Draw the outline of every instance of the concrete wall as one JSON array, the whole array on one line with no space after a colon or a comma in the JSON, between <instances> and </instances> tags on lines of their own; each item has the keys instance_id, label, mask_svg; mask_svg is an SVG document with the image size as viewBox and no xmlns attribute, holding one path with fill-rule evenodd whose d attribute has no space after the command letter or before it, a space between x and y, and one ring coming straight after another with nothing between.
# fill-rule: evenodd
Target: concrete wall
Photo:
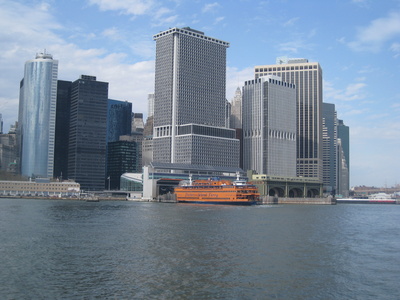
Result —
<instances>
[{"instance_id":1,"label":"concrete wall","mask_svg":"<svg viewBox=\"0 0 400 300\"><path fill-rule=\"evenodd\" d=\"M262 204L316 204L329 205L336 204L336 203L332 197L322 198L289 198L279 197L281 198L270 196L262 196L261 199Z\"/></svg>"}]
</instances>

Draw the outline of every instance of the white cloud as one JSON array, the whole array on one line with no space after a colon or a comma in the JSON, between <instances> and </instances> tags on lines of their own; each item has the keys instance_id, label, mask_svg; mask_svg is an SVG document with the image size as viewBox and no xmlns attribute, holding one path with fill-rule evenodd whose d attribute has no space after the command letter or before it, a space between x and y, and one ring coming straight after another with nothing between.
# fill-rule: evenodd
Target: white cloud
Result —
<instances>
[{"instance_id":1,"label":"white cloud","mask_svg":"<svg viewBox=\"0 0 400 300\"><path fill-rule=\"evenodd\" d=\"M96 48L82 49L77 45L66 41L55 32L63 27L55 21L50 12L42 7L32 7L12 2L6 4L0 1L0 45L2 49L0 53L0 64L2 68L0 83L1 94L0 99L0 112L3 116L6 132L17 119L19 100L19 83L23 76L25 61L35 58L35 53L42 51L45 47L47 52L52 54L54 59L59 60L59 79L74 81L82 74L97 76L97 80L109 82L109 97L120 100L125 100L133 102L133 111L147 113L147 94L154 92L154 60L149 60L133 63L126 63L128 53L109 53L106 49ZM118 35L118 29L113 27L104 31L102 35L109 36ZM154 45L143 44L141 48L135 51L147 51L154 49ZM9 24L16 24L10 27Z\"/></svg>"},{"instance_id":2,"label":"white cloud","mask_svg":"<svg viewBox=\"0 0 400 300\"><path fill-rule=\"evenodd\" d=\"M177 24L176 25L176 21L178 17L178 15L174 15L170 16L156 18L152 18L155 20L153 24L152 25L153 27L166 26L172 24L174 24L174 28L175 26L179 27L181 25Z\"/></svg>"},{"instance_id":3,"label":"white cloud","mask_svg":"<svg viewBox=\"0 0 400 300\"><path fill-rule=\"evenodd\" d=\"M121 14L134 16L148 15L154 23L152 26L164 26L172 24L176 22L178 15L169 15L174 13L172 10L168 8L163 6L161 1L151 0L88 0L91 5L97 5L101 11L116 11Z\"/></svg>"},{"instance_id":4,"label":"white cloud","mask_svg":"<svg viewBox=\"0 0 400 300\"><path fill-rule=\"evenodd\" d=\"M283 24L284 27L289 27L294 25L300 18L299 17L295 17L293 18L292 18L285 22Z\"/></svg>"},{"instance_id":5,"label":"white cloud","mask_svg":"<svg viewBox=\"0 0 400 300\"><path fill-rule=\"evenodd\" d=\"M363 74L374 73L379 71L380 70L375 67L373 67L369 65L363 67L362 66L358 72L359 74Z\"/></svg>"},{"instance_id":6,"label":"white cloud","mask_svg":"<svg viewBox=\"0 0 400 300\"><path fill-rule=\"evenodd\" d=\"M217 19L216 17L214 24L217 24L221 22L226 18L224 17L218 17Z\"/></svg>"},{"instance_id":7,"label":"white cloud","mask_svg":"<svg viewBox=\"0 0 400 300\"><path fill-rule=\"evenodd\" d=\"M341 37L341 38L336 39L337 42L341 44L345 44L346 42L346 41L345 37Z\"/></svg>"},{"instance_id":8,"label":"white cloud","mask_svg":"<svg viewBox=\"0 0 400 300\"><path fill-rule=\"evenodd\" d=\"M397 108L395 109L400 108L400 103L395 103L394 104L393 103L391 107L393 108Z\"/></svg>"},{"instance_id":9,"label":"white cloud","mask_svg":"<svg viewBox=\"0 0 400 300\"><path fill-rule=\"evenodd\" d=\"M97 5L101 11L105 11L110 10L114 11L118 11L123 14L128 14L136 16L137 15L143 15L149 13L152 9L155 6L156 2L151 0L89 0L90 5Z\"/></svg>"},{"instance_id":10,"label":"white cloud","mask_svg":"<svg viewBox=\"0 0 400 300\"><path fill-rule=\"evenodd\" d=\"M400 56L400 43L396 42L394 44L393 42L389 49L393 52L395 53L394 56L394 58L396 58Z\"/></svg>"},{"instance_id":11,"label":"white cloud","mask_svg":"<svg viewBox=\"0 0 400 300\"><path fill-rule=\"evenodd\" d=\"M359 29L356 39L348 44L350 48L356 51L368 51L377 52L381 49L383 44L388 41L399 36L400 36L400 12L390 12L387 17L379 18L374 20L366 27Z\"/></svg>"},{"instance_id":12,"label":"white cloud","mask_svg":"<svg viewBox=\"0 0 400 300\"><path fill-rule=\"evenodd\" d=\"M213 2L215 3L210 3L203 6L202 11L204 13L212 12L216 12L220 6L221 5L217 2Z\"/></svg>"},{"instance_id":13,"label":"white cloud","mask_svg":"<svg viewBox=\"0 0 400 300\"><path fill-rule=\"evenodd\" d=\"M113 40L118 40L122 38L123 37L120 33L118 29L114 27L106 29L102 32L102 35Z\"/></svg>"},{"instance_id":14,"label":"white cloud","mask_svg":"<svg viewBox=\"0 0 400 300\"><path fill-rule=\"evenodd\" d=\"M278 44L277 49L282 53L290 53L295 54L301 52L301 50L311 49L313 47L313 43L309 43L299 37L296 39L294 39L288 42Z\"/></svg>"},{"instance_id":15,"label":"white cloud","mask_svg":"<svg viewBox=\"0 0 400 300\"><path fill-rule=\"evenodd\" d=\"M352 0L351 2L361 7L365 8L369 7L370 1L371 0Z\"/></svg>"},{"instance_id":16,"label":"white cloud","mask_svg":"<svg viewBox=\"0 0 400 300\"><path fill-rule=\"evenodd\" d=\"M324 102L334 102L334 100L349 101L360 100L365 99L366 95L366 89L367 85L363 82L350 83L343 89L337 89L333 87L333 84L327 81L324 81ZM362 79L357 77L356 81L360 81Z\"/></svg>"},{"instance_id":17,"label":"white cloud","mask_svg":"<svg viewBox=\"0 0 400 300\"><path fill-rule=\"evenodd\" d=\"M2 112L6 131L10 124L16 122L18 107L19 83L23 76L25 60L34 59L36 52L41 52L46 48L47 52L51 53L51 45L55 43L59 43L63 40L52 31L62 29L62 28L49 13L46 6L41 5L32 7L29 7L16 2L8 1L9 2L2 1L0 4L0 47L2 50L0 53L0 64L2 71L0 75L0 87L2 100L0 102L0 114Z\"/></svg>"}]
</instances>

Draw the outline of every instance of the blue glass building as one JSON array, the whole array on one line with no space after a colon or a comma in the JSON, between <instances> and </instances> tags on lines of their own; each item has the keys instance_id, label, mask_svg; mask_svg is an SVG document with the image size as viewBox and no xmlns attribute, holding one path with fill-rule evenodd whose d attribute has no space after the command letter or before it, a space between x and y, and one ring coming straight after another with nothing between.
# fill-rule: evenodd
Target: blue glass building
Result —
<instances>
[{"instance_id":1,"label":"blue glass building","mask_svg":"<svg viewBox=\"0 0 400 300\"><path fill-rule=\"evenodd\" d=\"M121 135L131 135L132 111L132 103L125 101L121 101L110 99L108 101L107 133L107 142L111 142L118 141Z\"/></svg>"},{"instance_id":2,"label":"blue glass building","mask_svg":"<svg viewBox=\"0 0 400 300\"><path fill-rule=\"evenodd\" d=\"M56 105L58 65L58 60L53 60L52 55L47 53L38 53L35 59L27 61L25 65L24 77L20 86L19 120L18 137L21 149L21 174L30 177L52 177L53 173Z\"/></svg>"}]
</instances>

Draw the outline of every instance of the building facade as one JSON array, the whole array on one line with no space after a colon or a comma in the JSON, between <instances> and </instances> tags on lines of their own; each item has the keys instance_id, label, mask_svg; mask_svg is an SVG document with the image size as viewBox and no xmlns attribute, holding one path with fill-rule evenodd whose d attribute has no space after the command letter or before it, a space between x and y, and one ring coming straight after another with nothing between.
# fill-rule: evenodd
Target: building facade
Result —
<instances>
[{"instance_id":1,"label":"building facade","mask_svg":"<svg viewBox=\"0 0 400 300\"><path fill-rule=\"evenodd\" d=\"M21 82L20 87L19 112L18 119L18 141L21 148L20 155L21 174L25 176L34 177L53 177L56 110L57 83L58 69L58 61L53 59L52 55L47 53L37 53L35 59L30 60L25 63L24 77Z\"/></svg>"},{"instance_id":2,"label":"building facade","mask_svg":"<svg viewBox=\"0 0 400 300\"><path fill-rule=\"evenodd\" d=\"M116 141L108 143L107 162L107 177L109 185L109 189L114 190L120 189L120 178L122 174L127 173L135 173L139 172L138 167L138 159L139 161L138 150L139 150L138 143L131 141Z\"/></svg>"},{"instance_id":3,"label":"building facade","mask_svg":"<svg viewBox=\"0 0 400 300\"><path fill-rule=\"evenodd\" d=\"M118 141L120 136L124 135L128 135L131 133L132 111L132 103L126 101L122 101L110 99L108 101L107 133L107 142L113 142Z\"/></svg>"},{"instance_id":4,"label":"building facade","mask_svg":"<svg viewBox=\"0 0 400 300\"><path fill-rule=\"evenodd\" d=\"M322 70L319 64L315 62L311 63L306 59L296 59L278 58L276 64L272 65L260 65L255 67L255 79L267 75L276 75L282 78L282 81L294 84L296 86L297 108L296 114L297 124L297 176L318 178L321 182L323 178L322 147L322 111L323 93Z\"/></svg>"},{"instance_id":5,"label":"building facade","mask_svg":"<svg viewBox=\"0 0 400 300\"><path fill-rule=\"evenodd\" d=\"M337 131L337 135L338 137L341 141L344 157L346 161L346 163L350 171L350 136L349 131L350 133L349 127L345 125L343 120L339 119L338 120Z\"/></svg>"},{"instance_id":6,"label":"building facade","mask_svg":"<svg viewBox=\"0 0 400 300\"><path fill-rule=\"evenodd\" d=\"M296 177L296 94L295 85L282 81L278 76L266 76L244 82L242 99L243 103L242 119L243 141L243 168L246 170L252 170L259 174L265 174L277 176Z\"/></svg>"},{"instance_id":7,"label":"building facade","mask_svg":"<svg viewBox=\"0 0 400 300\"><path fill-rule=\"evenodd\" d=\"M56 119L55 140L54 163L54 167L53 178L66 179L68 178L68 150L69 134L70 112L71 94L71 90L72 82L68 81L58 80L57 87L57 96Z\"/></svg>"},{"instance_id":8,"label":"building facade","mask_svg":"<svg viewBox=\"0 0 400 300\"><path fill-rule=\"evenodd\" d=\"M337 194L347 197L349 196L350 184L350 144L349 127L344 124L343 120L338 119L337 131L338 141L338 148L337 152L338 158L337 157L338 165L338 172L337 179L338 177L337 188Z\"/></svg>"},{"instance_id":9,"label":"building facade","mask_svg":"<svg viewBox=\"0 0 400 300\"><path fill-rule=\"evenodd\" d=\"M349 155L349 130L348 126L344 125L343 121L338 119L334 104L327 103L323 103L323 180L325 192L334 195L338 195L347 197L349 194L349 163L348 159Z\"/></svg>"},{"instance_id":10,"label":"building facade","mask_svg":"<svg viewBox=\"0 0 400 300\"><path fill-rule=\"evenodd\" d=\"M149 95L148 93L148 116L147 116L148 118L153 116L154 114L154 93L150 93Z\"/></svg>"},{"instance_id":11,"label":"building facade","mask_svg":"<svg viewBox=\"0 0 400 300\"><path fill-rule=\"evenodd\" d=\"M193 164L198 163L203 165L212 162L219 166L237 166L239 159L239 142L232 134L232 130L226 127L226 50L230 43L206 36L202 32L187 27L185 28L174 28L158 33L153 37L156 42L156 56L154 110L153 159L160 162Z\"/></svg>"},{"instance_id":12,"label":"building facade","mask_svg":"<svg viewBox=\"0 0 400 300\"><path fill-rule=\"evenodd\" d=\"M1 113L0 116L0 134L3 134L4 133L3 128L3 118Z\"/></svg>"},{"instance_id":13,"label":"building facade","mask_svg":"<svg viewBox=\"0 0 400 300\"><path fill-rule=\"evenodd\" d=\"M0 181L0 194L4 196L28 196L26 197L35 196L46 197L50 196L61 197L79 197L80 191L80 186L78 183L69 181L58 182L42 181L44 182L38 181L37 182L31 181Z\"/></svg>"},{"instance_id":14,"label":"building facade","mask_svg":"<svg viewBox=\"0 0 400 300\"><path fill-rule=\"evenodd\" d=\"M326 193L331 193L335 195L337 187L337 167L338 169L337 160L337 114L335 109L335 105L330 103L323 103L323 169L323 178L324 188Z\"/></svg>"},{"instance_id":15,"label":"building facade","mask_svg":"<svg viewBox=\"0 0 400 300\"><path fill-rule=\"evenodd\" d=\"M242 93L240 88L238 87L235 92L234 98L232 99L231 106L230 129L231 128L235 129L239 128L242 129Z\"/></svg>"},{"instance_id":16,"label":"building facade","mask_svg":"<svg viewBox=\"0 0 400 300\"><path fill-rule=\"evenodd\" d=\"M18 168L17 161L18 161L17 157L18 151L16 133L10 133L8 134L0 134L0 170L3 171L8 172L12 174L17 174Z\"/></svg>"},{"instance_id":17,"label":"building facade","mask_svg":"<svg viewBox=\"0 0 400 300\"><path fill-rule=\"evenodd\" d=\"M131 132L139 133L143 133L145 124L144 125L143 117L143 113L132 113L132 121Z\"/></svg>"},{"instance_id":18,"label":"building facade","mask_svg":"<svg viewBox=\"0 0 400 300\"><path fill-rule=\"evenodd\" d=\"M95 76L81 75L80 79L73 81L71 91L71 106L68 155L68 177L78 182L83 190L101 190L105 189L106 147L107 115L108 95L108 83L97 81Z\"/></svg>"}]
</instances>

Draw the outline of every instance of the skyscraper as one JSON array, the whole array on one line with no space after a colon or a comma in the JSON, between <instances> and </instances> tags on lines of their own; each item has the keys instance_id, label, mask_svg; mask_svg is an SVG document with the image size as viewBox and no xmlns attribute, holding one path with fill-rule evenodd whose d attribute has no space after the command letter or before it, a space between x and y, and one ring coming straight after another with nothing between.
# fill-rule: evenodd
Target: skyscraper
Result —
<instances>
[{"instance_id":1,"label":"skyscraper","mask_svg":"<svg viewBox=\"0 0 400 300\"><path fill-rule=\"evenodd\" d=\"M322 113L323 119L323 181L326 192L332 192L336 193L337 183L337 114L335 109L335 105L330 103L323 103L323 115Z\"/></svg>"},{"instance_id":2,"label":"skyscraper","mask_svg":"<svg viewBox=\"0 0 400 300\"><path fill-rule=\"evenodd\" d=\"M231 109L230 128L242 128L242 93L240 88L238 87L235 92L234 98L232 100L231 105L232 103Z\"/></svg>"},{"instance_id":3,"label":"skyscraper","mask_svg":"<svg viewBox=\"0 0 400 300\"><path fill-rule=\"evenodd\" d=\"M296 93L294 84L281 81L280 77L270 75L251 80L245 82L242 99L243 103L242 119L243 129L243 166L245 170L253 170L260 174L265 174L279 176L292 177L296 177Z\"/></svg>"},{"instance_id":4,"label":"skyscraper","mask_svg":"<svg viewBox=\"0 0 400 300\"><path fill-rule=\"evenodd\" d=\"M338 120L337 131L337 135L340 140L341 138L341 142L344 154L344 158L346 161L348 167L350 170L350 142L349 127L344 124L343 120L339 119Z\"/></svg>"},{"instance_id":5,"label":"skyscraper","mask_svg":"<svg viewBox=\"0 0 400 300\"><path fill-rule=\"evenodd\" d=\"M152 94L148 94L148 118L153 116L154 114L154 93L150 93Z\"/></svg>"},{"instance_id":6,"label":"skyscraper","mask_svg":"<svg viewBox=\"0 0 400 300\"><path fill-rule=\"evenodd\" d=\"M315 62L311 63L306 59L290 59L282 57L277 59L277 64L273 65L260 65L255 67L255 78L267 75L276 75L282 78L282 81L295 84L297 97L297 110L296 114L297 124L297 176L318 178L321 182L323 178L322 147L322 104L323 100L322 79L322 70L319 64Z\"/></svg>"},{"instance_id":7,"label":"skyscraper","mask_svg":"<svg viewBox=\"0 0 400 300\"><path fill-rule=\"evenodd\" d=\"M54 155L55 125L58 65L58 61L53 59L52 55L44 52L36 54L35 59L27 61L25 65L24 77L21 82L20 87L20 92L18 132L18 139L21 149L20 155L21 159L21 173L26 176L45 177L53 177Z\"/></svg>"},{"instance_id":8,"label":"skyscraper","mask_svg":"<svg viewBox=\"0 0 400 300\"><path fill-rule=\"evenodd\" d=\"M338 119L334 104L328 103L323 103L323 178L324 188L326 192L338 195L348 196L349 190L349 163L348 159L349 153L349 128L343 124L343 121Z\"/></svg>"},{"instance_id":9,"label":"skyscraper","mask_svg":"<svg viewBox=\"0 0 400 300\"><path fill-rule=\"evenodd\" d=\"M73 81L71 91L71 107L68 158L68 177L81 184L81 189L86 190L103 190L105 186L106 146L107 116L108 94L108 83L97 81L95 76L81 75L80 79Z\"/></svg>"},{"instance_id":10,"label":"skyscraper","mask_svg":"<svg viewBox=\"0 0 400 300\"><path fill-rule=\"evenodd\" d=\"M72 82L70 81L58 80L57 87L57 100L56 119L55 140L54 163L54 173L53 177L56 178L64 179L68 178L68 150L69 134L70 114L71 94L71 90Z\"/></svg>"},{"instance_id":11,"label":"skyscraper","mask_svg":"<svg viewBox=\"0 0 400 300\"><path fill-rule=\"evenodd\" d=\"M343 120L338 119L337 131L338 141L338 148L337 152L338 158L337 157L338 165L338 172L337 179L338 177L337 188L337 194L340 194L346 197L349 195L350 183L350 144L349 131L349 127L344 124Z\"/></svg>"},{"instance_id":12,"label":"skyscraper","mask_svg":"<svg viewBox=\"0 0 400 300\"><path fill-rule=\"evenodd\" d=\"M107 132L107 142L113 142L118 141L120 136L125 135L131 135L132 110L132 103L126 101L122 101L109 99L108 102Z\"/></svg>"},{"instance_id":13,"label":"skyscraper","mask_svg":"<svg viewBox=\"0 0 400 300\"><path fill-rule=\"evenodd\" d=\"M109 185L110 189L120 189L120 178L122 174L127 173L134 173L141 172L141 168L138 168L139 163L138 162L139 158L138 153L139 147L137 142L131 141L115 141L108 143L107 158L107 177L109 181Z\"/></svg>"},{"instance_id":14,"label":"skyscraper","mask_svg":"<svg viewBox=\"0 0 400 300\"><path fill-rule=\"evenodd\" d=\"M225 95L226 77L226 49L230 43L206 36L200 31L186 27L184 28L173 28L159 33L153 36L156 43L155 97L154 102L154 133L153 137L154 147L154 161L173 163L181 163L233 167L238 166L239 156L239 142L235 137L235 131L226 127L226 99Z\"/></svg>"},{"instance_id":15,"label":"skyscraper","mask_svg":"<svg viewBox=\"0 0 400 300\"><path fill-rule=\"evenodd\" d=\"M3 118L1 113L0 116L0 134L3 134Z\"/></svg>"}]
</instances>

